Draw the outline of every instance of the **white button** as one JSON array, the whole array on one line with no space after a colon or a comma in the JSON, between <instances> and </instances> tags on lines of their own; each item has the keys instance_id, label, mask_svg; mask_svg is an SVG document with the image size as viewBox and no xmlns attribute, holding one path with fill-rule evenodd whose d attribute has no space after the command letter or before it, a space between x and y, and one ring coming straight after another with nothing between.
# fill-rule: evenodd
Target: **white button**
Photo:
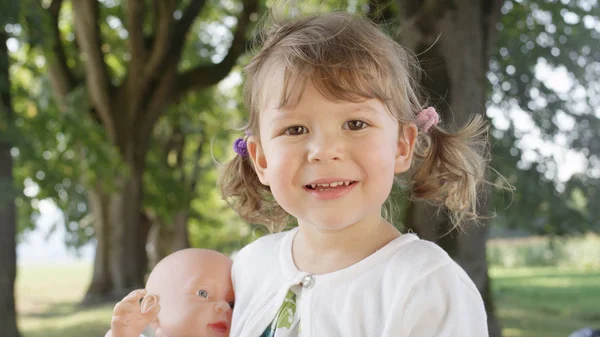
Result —
<instances>
[{"instance_id":1,"label":"white button","mask_svg":"<svg viewBox=\"0 0 600 337\"><path fill-rule=\"evenodd\" d=\"M311 275L307 275L301 280L302 287L307 288L307 289L312 287L314 284L314 277Z\"/></svg>"}]
</instances>

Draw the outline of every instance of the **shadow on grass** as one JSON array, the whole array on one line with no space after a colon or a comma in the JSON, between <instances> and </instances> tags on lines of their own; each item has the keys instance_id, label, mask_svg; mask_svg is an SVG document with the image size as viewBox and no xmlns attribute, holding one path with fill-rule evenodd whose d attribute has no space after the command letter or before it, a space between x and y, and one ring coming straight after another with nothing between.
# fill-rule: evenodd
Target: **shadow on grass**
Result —
<instances>
[{"instance_id":1,"label":"shadow on grass","mask_svg":"<svg viewBox=\"0 0 600 337\"><path fill-rule=\"evenodd\" d=\"M70 326L48 329L43 328L30 330L24 333L24 337L87 337L104 337L107 330L107 322L86 322L83 324L79 324Z\"/></svg>"},{"instance_id":2,"label":"shadow on grass","mask_svg":"<svg viewBox=\"0 0 600 337\"><path fill-rule=\"evenodd\" d=\"M19 315L19 326L24 337L103 337L110 326L110 320L112 313L112 305L107 305L83 308L72 302L62 302L47 305L42 312L21 312Z\"/></svg>"},{"instance_id":3,"label":"shadow on grass","mask_svg":"<svg viewBox=\"0 0 600 337\"><path fill-rule=\"evenodd\" d=\"M92 311L97 309L101 309L114 306L115 302L104 302L91 305L87 304L83 305L69 301L65 302L61 302L53 303L44 307L44 312L28 312L18 314L22 317L27 318L38 318L42 319L47 318L53 318L72 315L83 312L88 311Z\"/></svg>"},{"instance_id":4,"label":"shadow on grass","mask_svg":"<svg viewBox=\"0 0 600 337\"><path fill-rule=\"evenodd\" d=\"M563 289L559 292L557 291L545 294L534 288L520 288L515 290L503 292L502 290L496 291L496 300L503 308L517 309L521 312L526 312L535 313L543 316L549 318L566 321L574 320L592 322L600 322L600 310L595 299L598 298L598 294L593 294L591 298L586 298L585 292L580 289Z\"/></svg>"},{"instance_id":5,"label":"shadow on grass","mask_svg":"<svg viewBox=\"0 0 600 337\"><path fill-rule=\"evenodd\" d=\"M20 316L27 318L51 318L63 316L68 316L73 314L80 310L73 302L62 302L58 303L54 303L45 307L43 312L35 312L21 313Z\"/></svg>"},{"instance_id":6,"label":"shadow on grass","mask_svg":"<svg viewBox=\"0 0 600 337\"><path fill-rule=\"evenodd\" d=\"M552 315L542 311L537 311L519 308L512 307L499 309L498 313L504 327L503 332L503 337L568 337L574 331L584 327L590 326L594 327L593 321L588 321L584 319L574 318L562 318L556 315Z\"/></svg>"}]
</instances>

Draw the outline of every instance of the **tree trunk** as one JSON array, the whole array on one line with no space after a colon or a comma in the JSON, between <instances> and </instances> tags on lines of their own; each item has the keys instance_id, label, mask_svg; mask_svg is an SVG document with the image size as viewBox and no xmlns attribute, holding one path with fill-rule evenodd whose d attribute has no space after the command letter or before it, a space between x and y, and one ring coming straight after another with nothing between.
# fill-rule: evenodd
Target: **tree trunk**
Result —
<instances>
[{"instance_id":1,"label":"tree trunk","mask_svg":"<svg viewBox=\"0 0 600 337\"><path fill-rule=\"evenodd\" d=\"M174 217L172 226L170 226L157 220L153 222L149 237L149 245L148 254L150 262L150 268L153 268L161 259L174 252L183 249L190 247L187 228L187 224L189 217L189 210L184 210L177 213Z\"/></svg>"},{"instance_id":2,"label":"tree trunk","mask_svg":"<svg viewBox=\"0 0 600 337\"><path fill-rule=\"evenodd\" d=\"M117 293L121 292L125 293L136 288L143 288L143 272L145 265L140 265L141 260L136 249L140 238L138 234L139 231L140 193L141 188L139 179L125 177L121 176L116 179L119 190L111 195L109 203L109 216L111 228L111 242L112 244L110 256L113 280L113 291Z\"/></svg>"},{"instance_id":3,"label":"tree trunk","mask_svg":"<svg viewBox=\"0 0 600 337\"><path fill-rule=\"evenodd\" d=\"M486 77L491 47L495 42L495 24L499 21L501 0L479 0L429 1L399 0L402 17L402 43L419 55L421 65L425 72L422 83L432 101L439 109L446 126L451 128L464 125L473 114L485 114L486 91L487 85ZM447 233L451 225L448 218L442 213L436 215L435 209L425 203L418 202L410 204L405 224L419 234L422 238L436 242L450 254L466 271L473 280L483 297L486 307L490 337L501 337L501 329L494 312L486 259L486 250L487 226L467 226L466 232L454 231ZM479 206L479 212L486 214L489 191L482 194Z\"/></svg>"},{"instance_id":4,"label":"tree trunk","mask_svg":"<svg viewBox=\"0 0 600 337\"><path fill-rule=\"evenodd\" d=\"M94 216L97 245L92 280L82 304L91 304L104 301L111 301L122 298L132 290L144 287L144 278L148 263L145 247L150 227L148 219L140 213L141 203L141 174L138 170L138 174L120 175L115 178L116 189L107 194L101 183L97 184L88 197L92 214Z\"/></svg>"},{"instance_id":5,"label":"tree trunk","mask_svg":"<svg viewBox=\"0 0 600 337\"><path fill-rule=\"evenodd\" d=\"M13 176L12 171L13 163L10 151L12 145L9 134L11 130L12 120L12 105L10 93L9 64L8 50L6 44L8 37L3 27L0 30L0 93L1 97L0 114L0 272L0 325L3 337L19 337L19 332L17 328L14 289L16 274L16 213L14 200L16 193L13 187Z\"/></svg>"},{"instance_id":6,"label":"tree trunk","mask_svg":"<svg viewBox=\"0 0 600 337\"><path fill-rule=\"evenodd\" d=\"M189 218L189 210L185 210L180 212L175 216L174 223L174 235L172 247L172 250L175 251L191 247L190 246L187 225Z\"/></svg>"},{"instance_id":7,"label":"tree trunk","mask_svg":"<svg viewBox=\"0 0 600 337\"><path fill-rule=\"evenodd\" d=\"M110 239L109 212L109 198L99 182L94 189L89 188L88 195L88 203L90 206L90 211L94 219L94 223L96 244L96 248L93 271L92 280L83 301L84 304L92 304L109 298L112 288L112 278L110 268L110 260L109 256L110 250Z\"/></svg>"}]
</instances>

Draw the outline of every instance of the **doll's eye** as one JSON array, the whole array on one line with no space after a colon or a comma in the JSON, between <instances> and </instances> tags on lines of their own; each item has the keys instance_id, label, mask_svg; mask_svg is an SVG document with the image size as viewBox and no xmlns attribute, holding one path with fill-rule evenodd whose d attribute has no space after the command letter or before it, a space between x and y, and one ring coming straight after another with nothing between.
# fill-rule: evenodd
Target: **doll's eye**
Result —
<instances>
[{"instance_id":1,"label":"doll's eye","mask_svg":"<svg viewBox=\"0 0 600 337\"><path fill-rule=\"evenodd\" d=\"M199 290L197 294L199 296L204 298L208 298L208 292L205 290Z\"/></svg>"}]
</instances>

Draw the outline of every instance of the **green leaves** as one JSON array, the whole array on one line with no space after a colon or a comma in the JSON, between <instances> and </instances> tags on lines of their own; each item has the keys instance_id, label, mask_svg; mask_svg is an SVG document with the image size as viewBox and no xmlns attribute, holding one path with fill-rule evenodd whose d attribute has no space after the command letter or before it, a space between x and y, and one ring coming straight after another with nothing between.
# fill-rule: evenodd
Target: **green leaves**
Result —
<instances>
[{"instance_id":1,"label":"green leaves","mask_svg":"<svg viewBox=\"0 0 600 337\"><path fill-rule=\"evenodd\" d=\"M1 7L2 7L2 11L0 13L0 27L3 27L8 24L16 23L18 19L19 12L20 6L20 0L3 0Z\"/></svg>"},{"instance_id":2,"label":"green leaves","mask_svg":"<svg viewBox=\"0 0 600 337\"><path fill-rule=\"evenodd\" d=\"M596 1L504 1L502 21L498 28L500 36L497 52L490 61L491 106L499 107L501 112L508 117L511 110L523 109L533 122L533 128L528 129L516 123L527 123L527 118L512 119L508 128L495 132L497 140L494 150L494 167L507 176L517 188L512 204L499 221L512 226L526 227L536 233L563 233L575 231L600 230L600 221L586 215L591 211L580 205L598 204L599 200L593 186L600 176L593 168L600 164L600 116L597 109L600 91L600 53L597 47L600 43L600 33L597 24L600 12ZM585 172L581 177L575 176L570 182L558 181L559 168L574 164L561 160L562 154L557 152L562 146L563 152L576 151L582 154L587 160ZM531 144L532 135L538 133L542 148L535 149ZM580 195L586 202L574 201L574 195ZM501 197L496 196L497 203Z\"/></svg>"}]
</instances>

